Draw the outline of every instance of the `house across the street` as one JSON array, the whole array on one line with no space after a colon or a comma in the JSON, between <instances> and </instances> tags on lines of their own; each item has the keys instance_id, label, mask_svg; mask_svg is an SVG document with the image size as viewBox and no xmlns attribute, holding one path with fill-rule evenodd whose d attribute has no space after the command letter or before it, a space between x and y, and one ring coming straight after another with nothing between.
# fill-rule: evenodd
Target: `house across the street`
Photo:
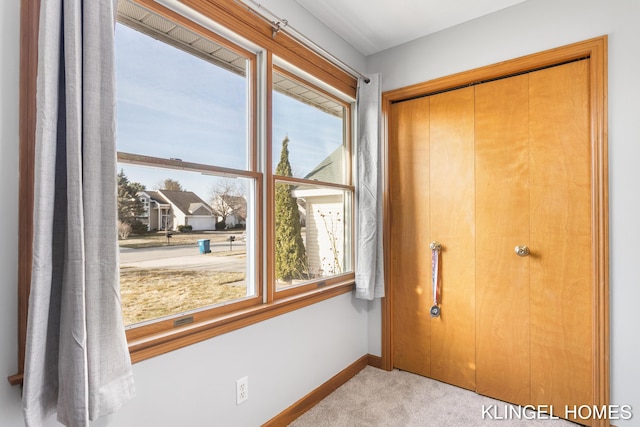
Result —
<instances>
[{"instance_id":1,"label":"house across the street","mask_svg":"<svg viewBox=\"0 0 640 427\"><path fill-rule=\"evenodd\" d=\"M137 194L145 207L145 215L138 219L146 225L149 231L156 230L177 230L179 225L191 226L193 231L211 230L215 230L216 218L211 207L197 195L190 191L179 191L160 190L156 191L142 191Z\"/></svg>"}]
</instances>

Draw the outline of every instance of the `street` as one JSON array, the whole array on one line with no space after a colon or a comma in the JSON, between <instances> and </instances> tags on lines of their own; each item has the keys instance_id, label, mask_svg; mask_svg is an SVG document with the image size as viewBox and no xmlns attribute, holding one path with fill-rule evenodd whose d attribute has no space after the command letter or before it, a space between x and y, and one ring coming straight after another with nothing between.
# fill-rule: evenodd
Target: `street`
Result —
<instances>
[{"instance_id":1,"label":"street","mask_svg":"<svg viewBox=\"0 0 640 427\"><path fill-rule=\"evenodd\" d=\"M201 254L198 245L163 246L159 247L133 249L129 248L120 248L120 267L127 267L200 270L205 269L218 271L247 272L247 258L243 250L245 246L244 242L233 242L234 251L241 250L238 255L227 255L215 256L216 253L229 251L229 242L224 242L210 244L211 254Z\"/></svg>"}]
</instances>

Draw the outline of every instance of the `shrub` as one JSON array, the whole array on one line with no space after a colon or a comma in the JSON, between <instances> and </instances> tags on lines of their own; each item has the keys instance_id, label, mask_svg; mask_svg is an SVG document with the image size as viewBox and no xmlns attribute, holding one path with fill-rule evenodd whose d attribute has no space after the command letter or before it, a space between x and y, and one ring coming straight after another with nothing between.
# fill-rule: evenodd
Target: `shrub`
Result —
<instances>
[{"instance_id":1,"label":"shrub","mask_svg":"<svg viewBox=\"0 0 640 427\"><path fill-rule=\"evenodd\" d=\"M126 240L129 236L132 230L131 225L125 222L118 220L117 222L118 234L121 240Z\"/></svg>"},{"instance_id":2,"label":"shrub","mask_svg":"<svg viewBox=\"0 0 640 427\"><path fill-rule=\"evenodd\" d=\"M179 225L177 228L179 232L183 233L187 233L192 231L192 229L193 229L191 225Z\"/></svg>"},{"instance_id":3,"label":"shrub","mask_svg":"<svg viewBox=\"0 0 640 427\"><path fill-rule=\"evenodd\" d=\"M148 232L147 227L148 226L139 221L135 221L130 224L131 228L131 233L133 234L140 235L145 234Z\"/></svg>"},{"instance_id":4,"label":"shrub","mask_svg":"<svg viewBox=\"0 0 640 427\"><path fill-rule=\"evenodd\" d=\"M215 226L215 229L218 230L225 230L226 228L226 224L224 220L223 221L217 222Z\"/></svg>"}]
</instances>

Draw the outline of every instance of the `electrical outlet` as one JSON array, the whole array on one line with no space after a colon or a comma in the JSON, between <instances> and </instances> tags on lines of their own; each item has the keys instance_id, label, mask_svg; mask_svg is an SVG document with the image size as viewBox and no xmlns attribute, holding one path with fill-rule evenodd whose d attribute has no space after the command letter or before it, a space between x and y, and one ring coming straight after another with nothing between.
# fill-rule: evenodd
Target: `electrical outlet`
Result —
<instances>
[{"instance_id":1,"label":"electrical outlet","mask_svg":"<svg viewBox=\"0 0 640 427\"><path fill-rule=\"evenodd\" d=\"M248 377L244 377L236 381L236 404L238 405L247 400L248 398Z\"/></svg>"}]
</instances>

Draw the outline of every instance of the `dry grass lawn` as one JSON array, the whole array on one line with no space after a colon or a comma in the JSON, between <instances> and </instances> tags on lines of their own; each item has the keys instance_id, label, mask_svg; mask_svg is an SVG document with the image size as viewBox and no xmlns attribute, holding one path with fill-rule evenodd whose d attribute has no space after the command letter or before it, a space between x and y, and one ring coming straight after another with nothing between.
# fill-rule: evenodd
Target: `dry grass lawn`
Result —
<instances>
[{"instance_id":1,"label":"dry grass lawn","mask_svg":"<svg viewBox=\"0 0 640 427\"><path fill-rule=\"evenodd\" d=\"M120 271L123 314L125 325L129 325L203 307L244 297L246 293L246 286L230 284L245 279L245 273L198 270L150 269L126 267Z\"/></svg>"}]
</instances>

